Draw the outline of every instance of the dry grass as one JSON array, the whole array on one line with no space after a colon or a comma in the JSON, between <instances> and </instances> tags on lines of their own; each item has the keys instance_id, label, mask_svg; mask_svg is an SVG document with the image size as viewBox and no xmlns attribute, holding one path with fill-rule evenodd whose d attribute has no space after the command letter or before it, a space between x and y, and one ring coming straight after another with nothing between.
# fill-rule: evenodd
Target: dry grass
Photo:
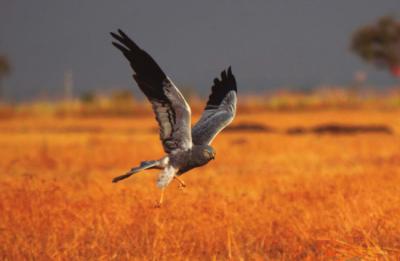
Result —
<instances>
[{"instance_id":1,"label":"dry grass","mask_svg":"<svg viewBox=\"0 0 400 261\"><path fill-rule=\"evenodd\" d=\"M400 111L363 110L337 110L298 112L272 112L239 114L234 124L257 123L273 127L277 132L225 132L216 139L217 160L182 177L189 186L182 192L174 182L167 190L165 205L161 209L153 208L159 195L154 183L155 173L143 173L117 184L111 184L111 179L143 160L162 156L153 118L86 118L28 117L16 116L0 120L0 260L225 260L343 260L351 258L355 260L394 260L400 258ZM381 124L392 128L393 134L375 133L348 135L317 135L313 134L287 135L284 130L295 126L308 127L331 122L346 124Z\"/></svg>"}]
</instances>

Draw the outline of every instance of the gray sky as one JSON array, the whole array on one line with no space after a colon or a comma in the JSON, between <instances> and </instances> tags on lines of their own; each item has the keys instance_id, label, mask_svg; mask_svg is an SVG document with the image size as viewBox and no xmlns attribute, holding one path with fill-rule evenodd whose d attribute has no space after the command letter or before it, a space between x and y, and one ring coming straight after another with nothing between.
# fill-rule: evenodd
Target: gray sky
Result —
<instances>
[{"instance_id":1,"label":"gray sky","mask_svg":"<svg viewBox=\"0 0 400 261\"><path fill-rule=\"evenodd\" d=\"M71 0L67 1L47 0L26 1L18 0L0 0L0 53L6 54L12 62L13 73L5 82L7 96L14 99L32 99L44 93L52 95L62 92L64 72L69 70L73 72L76 96L86 90L99 89L104 90L122 88L138 89L132 82L130 67L121 55L111 44L110 31L122 28L144 49L150 53L175 83L194 86L202 93L207 93L213 79L223 69L231 64L242 92L251 92L279 87L283 85L302 88L324 83L331 84L345 84L350 82L356 70L368 71L368 82L378 86L385 86L397 82L387 71L379 71L365 64L348 50L351 33L361 25L374 22L378 17L388 14L400 14L400 0L345 0L325 1L319 0L273 1L213 0L193 1L147 1Z\"/></svg>"}]
</instances>

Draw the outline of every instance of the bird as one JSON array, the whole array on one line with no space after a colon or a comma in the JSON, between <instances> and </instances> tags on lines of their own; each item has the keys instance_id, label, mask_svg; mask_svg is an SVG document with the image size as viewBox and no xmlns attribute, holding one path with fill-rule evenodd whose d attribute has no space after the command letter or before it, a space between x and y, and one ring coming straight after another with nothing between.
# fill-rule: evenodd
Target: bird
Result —
<instances>
[{"instance_id":1,"label":"bird","mask_svg":"<svg viewBox=\"0 0 400 261\"><path fill-rule=\"evenodd\" d=\"M141 171L149 169L160 169L156 184L161 190L161 197L157 205L161 206L164 196L164 190L173 179L177 180L182 188L186 186L179 176L195 168L200 167L215 159L217 151L210 145L219 132L232 122L236 114L237 100L237 86L235 77L232 73L231 66L221 72L220 78L214 79L209 98L202 114L195 125L191 127L191 109L184 97L177 87L148 53L142 49L120 29L110 33L113 38L112 44L125 56L134 72L133 77L140 89L150 102L159 126L159 135L165 154L161 159L142 161L139 166L133 168L125 174L111 180L115 183L127 178Z\"/></svg>"}]
</instances>

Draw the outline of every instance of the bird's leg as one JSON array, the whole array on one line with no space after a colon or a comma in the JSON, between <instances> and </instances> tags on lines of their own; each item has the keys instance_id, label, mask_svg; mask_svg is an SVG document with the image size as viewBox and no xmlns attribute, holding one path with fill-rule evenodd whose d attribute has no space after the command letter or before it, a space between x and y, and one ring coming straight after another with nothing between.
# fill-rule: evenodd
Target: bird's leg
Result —
<instances>
[{"instance_id":1,"label":"bird's leg","mask_svg":"<svg viewBox=\"0 0 400 261\"><path fill-rule=\"evenodd\" d=\"M161 188L161 192L160 199L157 205L155 206L159 208L160 208L163 202L164 196L165 188Z\"/></svg>"},{"instance_id":2,"label":"bird's leg","mask_svg":"<svg viewBox=\"0 0 400 261\"><path fill-rule=\"evenodd\" d=\"M180 188L185 188L186 186L185 182L179 178L179 177L175 175L174 178L174 179L178 181L180 185Z\"/></svg>"}]
</instances>

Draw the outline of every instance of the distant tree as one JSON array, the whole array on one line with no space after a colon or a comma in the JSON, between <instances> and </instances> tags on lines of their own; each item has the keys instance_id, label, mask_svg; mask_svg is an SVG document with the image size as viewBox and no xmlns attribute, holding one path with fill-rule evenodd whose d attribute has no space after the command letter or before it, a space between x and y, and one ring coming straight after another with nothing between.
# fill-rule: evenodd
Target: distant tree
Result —
<instances>
[{"instance_id":1,"label":"distant tree","mask_svg":"<svg viewBox=\"0 0 400 261\"><path fill-rule=\"evenodd\" d=\"M400 22L395 20L392 16L384 16L379 19L376 24L366 25L357 30L353 35L351 45L352 50L364 60L367 62L374 64L379 67L390 70L393 75L400 78Z\"/></svg>"},{"instance_id":2,"label":"distant tree","mask_svg":"<svg viewBox=\"0 0 400 261\"><path fill-rule=\"evenodd\" d=\"M3 95L2 84L2 80L11 73L11 67L9 62L6 56L0 55L0 99L1 99Z\"/></svg>"},{"instance_id":3,"label":"distant tree","mask_svg":"<svg viewBox=\"0 0 400 261\"><path fill-rule=\"evenodd\" d=\"M110 102L111 107L110 108L112 113L119 115L127 115L131 113L133 108L134 102L134 97L132 93L132 92L133 91L121 89L123 90L115 90L111 93L110 100L111 104Z\"/></svg>"},{"instance_id":4,"label":"distant tree","mask_svg":"<svg viewBox=\"0 0 400 261\"><path fill-rule=\"evenodd\" d=\"M131 91L129 90L117 90L113 91L110 98L111 98L112 103L117 104L123 104L131 106L134 101L134 97Z\"/></svg>"},{"instance_id":5,"label":"distant tree","mask_svg":"<svg viewBox=\"0 0 400 261\"><path fill-rule=\"evenodd\" d=\"M96 102L97 98L96 93L93 91L87 91L83 93L80 97L80 101L85 104L92 104Z\"/></svg>"}]
</instances>

